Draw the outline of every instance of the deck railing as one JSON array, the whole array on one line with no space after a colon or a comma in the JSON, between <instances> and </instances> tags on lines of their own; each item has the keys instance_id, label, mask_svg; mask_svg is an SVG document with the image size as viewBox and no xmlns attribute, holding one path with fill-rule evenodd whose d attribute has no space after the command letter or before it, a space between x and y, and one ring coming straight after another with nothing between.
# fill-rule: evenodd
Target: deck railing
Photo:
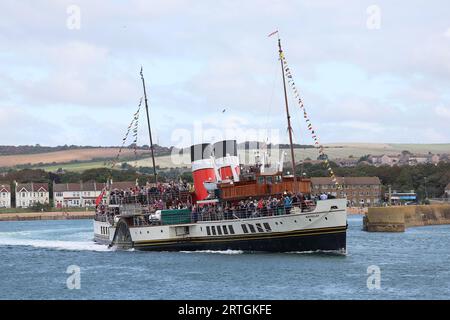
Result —
<instances>
[{"instance_id":1,"label":"deck railing","mask_svg":"<svg viewBox=\"0 0 450 320\"><path fill-rule=\"evenodd\" d=\"M109 204L114 205L137 204L145 205L152 204L159 205L157 204L162 204L163 207L159 209L166 209L166 204L173 202L192 203L192 200L188 190L180 190L178 191L169 191L161 193L157 192L139 193L135 195L128 195L124 196L115 194L112 194L109 199Z\"/></svg>"},{"instance_id":2,"label":"deck railing","mask_svg":"<svg viewBox=\"0 0 450 320\"><path fill-rule=\"evenodd\" d=\"M129 216L130 225L134 226L157 225L166 225L192 223L208 221L232 220L264 217L290 215L294 209L297 213L299 209L303 212L310 212L314 210L315 206L313 202L292 203L290 206L286 206L282 203L274 205L266 206L259 208L257 206L237 207L206 206L197 208L193 210L189 208L190 213L188 218L186 214L187 207L182 215L181 210L179 218L177 218L176 210L172 210L169 222L164 217L158 216L153 212L149 212L149 206L138 202L136 203L129 203L120 205L120 212L119 205L115 206L109 207L103 212L98 212L94 220L106 222L107 221L113 224L114 216L120 213L123 216ZM164 209L161 214L164 215Z\"/></svg>"}]
</instances>

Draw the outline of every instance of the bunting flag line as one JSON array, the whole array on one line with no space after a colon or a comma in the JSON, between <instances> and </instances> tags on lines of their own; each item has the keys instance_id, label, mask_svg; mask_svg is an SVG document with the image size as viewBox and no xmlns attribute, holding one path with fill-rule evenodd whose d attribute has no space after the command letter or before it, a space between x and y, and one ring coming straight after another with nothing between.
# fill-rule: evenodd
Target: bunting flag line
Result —
<instances>
[{"instance_id":1,"label":"bunting flag line","mask_svg":"<svg viewBox=\"0 0 450 320\"><path fill-rule=\"evenodd\" d=\"M321 159L324 159L324 164L328 171L333 182L340 191L344 188L340 185L331 166L327 156L324 151L324 147L320 142L318 134L309 117L299 92L295 84L293 76L291 70L288 65L287 61L283 52L280 52L279 57L283 64L284 68L283 68L285 75L292 90L295 98L300 108L303 112L304 119L307 124L308 131L310 131L312 139L313 139L315 148L318 150L319 155Z\"/></svg>"},{"instance_id":2,"label":"bunting flag line","mask_svg":"<svg viewBox=\"0 0 450 320\"><path fill-rule=\"evenodd\" d=\"M131 131L133 131L133 135L134 139L133 141L134 145L134 151L136 159L137 161L137 142L138 124L139 114L142 103L143 98L141 96L139 103L137 111L133 114L133 118L128 127L124 137L122 140L122 144L115 158L112 160L110 169L112 170L116 165L119 159L126 142Z\"/></svg>"},{"instance_id":3,"label":"bunting flag line","mask_svg":"<svg viewBox=\"0 0 450 320\"><path fill-rule=\"evenodd\" d=\"M137 150L138 132L138 127L139 113L136 113L135 116L134 120L135 120L134 124L133 135L134 139L133 142L135 161L135 167L137 167Z\"/></svg>"}]
</instances>

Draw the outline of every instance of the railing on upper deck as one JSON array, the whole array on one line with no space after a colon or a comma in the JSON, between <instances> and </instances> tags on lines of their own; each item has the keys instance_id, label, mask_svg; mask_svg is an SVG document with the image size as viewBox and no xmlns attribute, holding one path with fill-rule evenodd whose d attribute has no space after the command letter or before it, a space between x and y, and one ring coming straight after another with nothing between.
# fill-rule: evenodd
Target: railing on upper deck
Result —
<instances>
[{"instance_id":1,"label":"railing on upper deck","mask_svg":"<svg viewBox=\"0 0 450 320\"><path fill-rule=\"evenodd\" d=\"M155 204L161 201L164 207L160 209L165 209L166 205L177 201L184 203L192 203L192 200L189 191L185 190L181 190L177 191L168 191L163 193L157 192L140 193L133 195L129 195L121 196L123 195L114 194L110 195L109 200L110 200L109 205L119 205L134 204L138 203L142 205Z\"/></svg>"},{"instance_id":2,"label":"railing on upper deck","mask_svg":"<svg viewBox=\"0 0 450 320\"><path fill-rule=\"evenodd\" d=\"M196 210L189 209L188 217L180 212L184 212L188 209L179 210L180 216L173 215L177 210L171 210L170 223L164 222L168 220L160 216L158 217L155 213L145 214L129 217L128 221L130 225L135 227L140 226L154 226L179 224L194 223L208 221L236 220L241 219L276 216L281 216L291 214L294 209L297 210L301 208L302 212L310 212L314 210L314 206L307 206L303 203L302 208L300 203L294 203L290 206L286 207L283 204L268 208L266 207L259 209L255 207L243 208L234 208L236 209L218 207L200 208ZM164 215L164 211L160 214Z\"/></svg>"}]
</instances>

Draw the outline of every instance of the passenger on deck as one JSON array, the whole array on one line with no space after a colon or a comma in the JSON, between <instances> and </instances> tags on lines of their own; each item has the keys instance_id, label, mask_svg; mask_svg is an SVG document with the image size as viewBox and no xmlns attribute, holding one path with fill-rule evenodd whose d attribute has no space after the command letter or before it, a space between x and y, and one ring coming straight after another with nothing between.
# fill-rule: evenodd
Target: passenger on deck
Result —
<instances>
[{"instance_id":1,"label":"passenger on deck","mask_svg":"<svg viewBox=\"0 0 450 320\"><path fill-rule=\"evenodd\" d=\"M320 195L320 200L327 200L328 198L327 194L323 193Z\"/></svg>"},{"instance_id":2,"label":"passenger on deck","mask_svg":"<svg viewBox=\"0 0 450 320\"><path fill-rule=\"evenodd\" d=\"M292 199L289 197L290 196L286 194L284 198L284 205L286 213L286 214L290 214L290 213L292 206Z\"/></svg>"}]
</instances>

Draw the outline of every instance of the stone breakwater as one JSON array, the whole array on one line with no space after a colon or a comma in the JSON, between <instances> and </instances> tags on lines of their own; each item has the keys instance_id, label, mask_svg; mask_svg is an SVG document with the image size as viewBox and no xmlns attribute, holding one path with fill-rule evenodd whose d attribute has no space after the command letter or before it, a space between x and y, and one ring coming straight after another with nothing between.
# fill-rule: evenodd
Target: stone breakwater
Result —
<instances>
[{"instance_id":1,"label":"stone breakwater","mask_svg":"<svg viewBox=\"0 0 450 320\"><path fill-rule=\"evenodd\" d=\"M85 212L40 212L18 213L4 213L0 214L0 221L17 221L38 220L56 220L79 219L93 219L94 215L94 211L87 211Z\"/></svg>"},{"instance_id":2,"label":"stone breakwater","mask_svg":"<svg viewBox=\"0 0 450 320\"><path fill-rule=\"evenodd\" d=\"M429 205L407 206L379 207L381 208L369 208L369 209L363 220L363 230L371 232L404 232L408 227L445 224L450 224L450 205L445 204L443 205Z\"/></svg>"}]
</instances>

